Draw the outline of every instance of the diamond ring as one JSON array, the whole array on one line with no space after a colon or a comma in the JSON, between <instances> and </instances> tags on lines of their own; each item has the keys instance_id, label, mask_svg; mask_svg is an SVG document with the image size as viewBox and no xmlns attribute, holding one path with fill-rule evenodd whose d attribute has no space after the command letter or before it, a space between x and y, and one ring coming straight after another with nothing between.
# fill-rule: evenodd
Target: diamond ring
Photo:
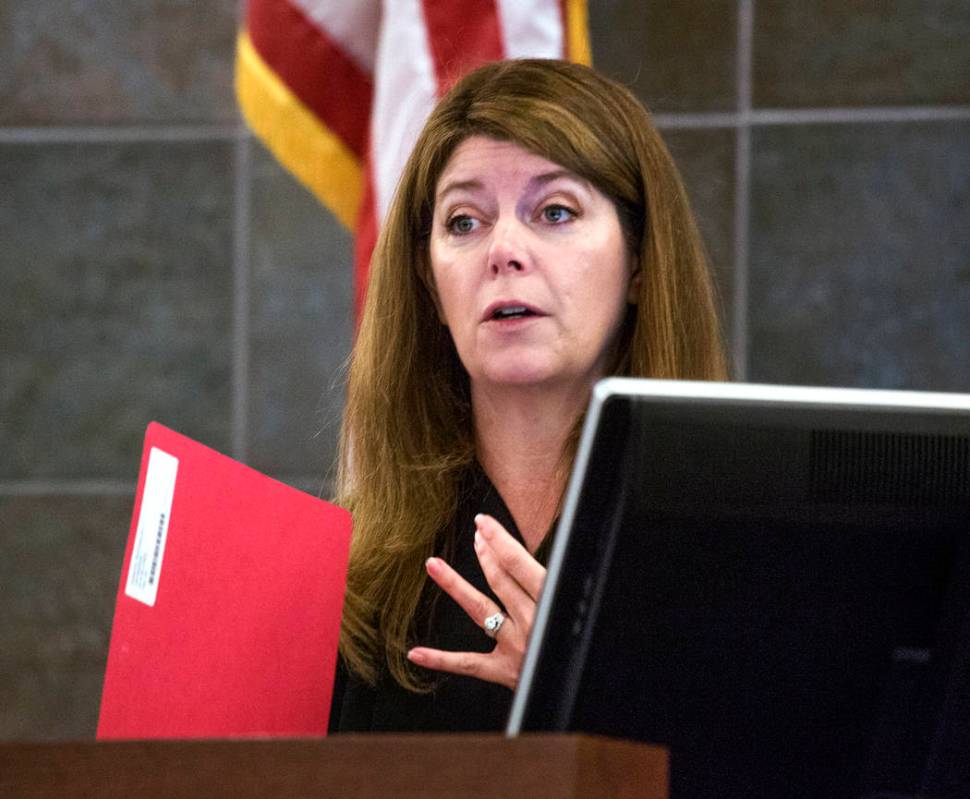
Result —
<instances>
[{"instance_id":1,"label":"diamond ring","mask_svg":"<svg viewBox=\"0 0 970 799\"><path fill-rule=\"evenodd\" d=\"M507 616L500 612L498 612L485 619L483 625L485 633L491 638L495 639Z\"/></svg>"}]
</instances>

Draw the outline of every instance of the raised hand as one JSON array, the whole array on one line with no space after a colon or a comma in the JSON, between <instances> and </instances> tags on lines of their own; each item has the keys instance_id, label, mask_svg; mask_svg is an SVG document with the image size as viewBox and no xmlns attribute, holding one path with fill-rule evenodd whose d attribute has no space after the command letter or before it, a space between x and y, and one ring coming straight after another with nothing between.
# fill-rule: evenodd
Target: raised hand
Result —
<instances>
[{"instance_id":1,"label":"raised hand","mask_svg":"<svg viewBox=\"0 0 970 799\"><path fill-rule=\"evenodd\" d=\"M495 647L490 653L452 652L424 647L415 647L408 652L409 659L416 664L431 669L450 672L501 684L513 690L518 681L539 595L547 570L500 524L491 516L480 514L475 517L475 550L487 581L502 603L502 607L472 586L442 559L434 557L427 561L426 568L430 577L463 608L472 620L497 642Z\"/></svg>"}]
</instances>

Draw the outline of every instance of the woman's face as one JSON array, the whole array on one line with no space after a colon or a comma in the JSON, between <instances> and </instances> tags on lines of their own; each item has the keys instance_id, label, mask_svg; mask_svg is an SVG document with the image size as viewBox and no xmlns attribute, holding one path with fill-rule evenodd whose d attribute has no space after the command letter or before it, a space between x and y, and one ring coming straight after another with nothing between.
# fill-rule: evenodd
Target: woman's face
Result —
<instances>
[{"instance_id":1,"label":"woman's face","mask_svg":"<svg viewBox=\"0 0 970 799\"><path fill-rule=\"evenodd\" d=\"M616 335L630 302L637 301L634 270L613 202L585 180L515 144L474 135L457 147L438 181L429 255L443 321L449 328L461 360L475 387L589 385L605 374Z\"/></svg>"}]
</instances>

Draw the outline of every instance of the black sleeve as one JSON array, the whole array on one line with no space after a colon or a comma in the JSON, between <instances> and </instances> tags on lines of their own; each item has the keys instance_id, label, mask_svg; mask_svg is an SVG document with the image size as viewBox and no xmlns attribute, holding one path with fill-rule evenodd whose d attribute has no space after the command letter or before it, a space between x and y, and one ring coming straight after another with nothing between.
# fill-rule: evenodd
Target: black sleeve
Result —
<instances>
[{"instance_id":1,"label":"black sleeve","mask_svg":"<svg viewBox=\"0 0 970 799\"><path fill-rule=\"evenodd\" d=\"M334 681L332 698L328 728L328 734L333 734L340 731L341 727L341 720L344 698L346 693L347 679L347 671L342 658L338 655Z\"/></svg>"},{"instance_id":2,"label":"black sleeve","mask_svg":"<svg viewBox=\"0 0 970 799\"><path fill-rule=\"evenodd\" d=\"M365 683L350 672L342 658L338 658L338 663L335 679L332 704L328 727L328 733L361 732L376 731L374 724L375 704L379 698L379 690Z\"/></svg>"}]
</instances>

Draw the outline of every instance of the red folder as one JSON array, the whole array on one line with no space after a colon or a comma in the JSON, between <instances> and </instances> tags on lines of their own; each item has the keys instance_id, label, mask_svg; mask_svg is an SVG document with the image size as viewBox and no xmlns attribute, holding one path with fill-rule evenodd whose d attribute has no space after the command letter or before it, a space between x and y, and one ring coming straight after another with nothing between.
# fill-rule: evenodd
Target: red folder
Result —
<instances>
[{"instance_id":1,"label":"red folder","mask_svg":"<svg viewBox=\"0 0 970 799\"><path fill-rule=\"evenodd\" d=\"M135 505L117 598L97 732L98 738L144 738L324 735L328 721L346 576L351 520L347 511L278 482L155 422L147 428Z\"/></svg>"}]
</instances>

